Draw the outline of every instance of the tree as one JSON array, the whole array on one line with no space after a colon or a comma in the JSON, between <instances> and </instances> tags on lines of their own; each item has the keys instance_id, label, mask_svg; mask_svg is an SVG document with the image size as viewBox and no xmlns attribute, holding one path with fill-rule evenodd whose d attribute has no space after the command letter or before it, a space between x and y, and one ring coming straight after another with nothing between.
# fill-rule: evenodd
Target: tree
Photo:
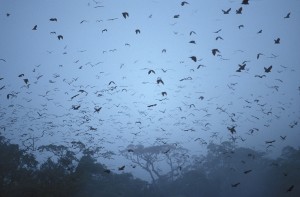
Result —
<instances>
[{"instance_id":1,"label":"tree","mask_svg":"<svg viewBox=\"0 0 300 197\"><path fill-rule=\"evenodd\" d=\"M34 159L36 158L31 154L27 154L24 150L20 150L18 145L13 144L9 144L9 143L4 137L0 136L0 196L15 196L32 195L34 192L34 186L33 188L34 178L36 175L37 166L38 162Z\"/></svg>"},{"instance_id":2,"label":"tree","mask_svg":"<svg viewBox=\"0 0 300 197\"><path fill-rule=\"evenodd\" d=\"M164 179L169 179L174 180L176 175L180 174L181 170L187 162L188 155L187 154L188 151L186 149L179 147L175 144L166 144L162 145L145 147L142 145L130 145L124 150L120 153L132 162L148 172L152 180L152 183L155 184L157 179L163 180ZM160 167L167 164L169 166L169 170L167 172L163 172Z\"/></svg>"}]
</instances>

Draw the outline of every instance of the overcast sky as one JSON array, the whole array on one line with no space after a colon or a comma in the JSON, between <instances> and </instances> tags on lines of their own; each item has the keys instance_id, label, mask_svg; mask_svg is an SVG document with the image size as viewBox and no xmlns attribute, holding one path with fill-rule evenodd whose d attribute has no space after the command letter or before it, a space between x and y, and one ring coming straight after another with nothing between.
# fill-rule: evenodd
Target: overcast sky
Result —
<instances>
[{"instance_id":1,"label":"overcast sky","mask_svg":"<svg viewBox=\"0 0 300 197\"><path fill-rule=\"evenodd\" d=\"M249 0L249 5L242 5L240 0L208 0L204 1L190 0L182 6L181 1L167 0L162 1L154 0L103 1L83 0L77 1L41 0L0 0L0 23L1 27L0 48L0 132L14 143L28 144L27 138L40 137L35 146L52 144L69 146L71 141L81 141L93 147L102 147L101 152L114 151L117 155L130 144L142 144L146 146L176 143L190 150L191 154L205 153L207 143L234 140L237 145L275 153L286 145L299 146L300 125L300 81L299 40L300 0ZM272 147L267 148L265 141L275 140ZM117 166L124 161L112 160L113 166ZM236 133L231 134L229 128L234 128ZM242 14L235 14L241 6ZM212 55L212 48L220 51ZM267 70L272 65L270 72L265 72L264 66ZM276 38L280 38L279 44L275 44ZM245 63L245 69L237 70ZM122 17L124 12L128 13L128 17ZM228 15L222 12L230 9ZM197 57L196 63L191 57ZM156 81L160 78L163 84ZM57 39L60 34L63 38Z\"/></svg>"}]
</instances>

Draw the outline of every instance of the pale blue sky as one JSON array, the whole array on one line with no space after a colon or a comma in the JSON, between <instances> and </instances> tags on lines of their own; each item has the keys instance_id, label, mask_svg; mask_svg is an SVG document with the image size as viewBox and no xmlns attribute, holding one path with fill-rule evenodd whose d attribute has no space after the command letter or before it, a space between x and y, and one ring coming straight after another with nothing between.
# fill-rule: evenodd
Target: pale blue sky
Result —
<instances>
[{"instance_id":1,"label":"pale blue sky","mask_svg":"<svg viewBox=\"0 0 300 197\"><path fill-rule=\"evenodd\" d=\"M206 143L230 140L231 135L227 128L236 125L236 141L238 145L254 148L258 150L266 150L265 140L276 140L275 146L267 151L276 151L287 145L299 146L300 100L299 40L300 0L277 0L272 2L265 0L250 0L248 5L242 5L240 0L222 1L224 0L190 1L188 5L180 6L181 1L103 1L97 4L93 1L78 1L0 0L0 22L1 26L0 49L0 66L0 88L5 86L0 92L0 126L7 129L0 132L14 142L20 143L31 136L40 136L45 129L45 135L36 143L39 145L52 143L68 145L70 141L80 140L95 147L101 145L103 153L110 150L117 154L128 145L141 143L147 146L162 143L157 139L161 138L168 143L177 143L195 153L204 153L206 148L194 139L201 137ZM246 70L236 72L239 64L247 60ZM210 51L215 48L220 49L220 56L213 56ZM273 66L271 73L264 73L264 67ZM124 161L108 161L115 167ZM244 7L241 16L235 13L239 7ZM189 56L195 56L202 61L193 62ZM259 131L249 135L249 130L257 127ZM156 83L158 76L164 81L164 85ZM94 113L94 107L103 107L99 113ZM121 12L129 12L129 17L124 19ZM29 80L30 87L25 87L24 78ZM76 111L70 108L80 104L80 110ZM274 39L281 38L281 44L274 44ZM222 10L232 9L228 15L224 15ZM6 99L7 94L13 94L17 97ZM97 128L97 132L89 130L90 126ZM160 93L164 91L168 93L164 98ZM58 40L57 35L63 35L63 40ZM267 75L263 78L254 77L255 75ZM192 80L179 81L190 76ZM57 18L57 22L49 21L50 18ZM216 40L216 36L221 36L224 40ZM156 72L148 75L150 68ZM283 18L291 11L290 18ZM212 138L213 133L217 132L217 138ZM135 33L136 28L141 30L140 34ZM108 85L110 81L114 81L116 85ZM288 136L283 142L280 136ZM84 118L90 121L81 124ZM265 54L256 59L258 53ZM37 31L31 30L37 24ZM199 63L205 66L197 69ZM197 44L188 43L193 39ZM299 124L291 128L295 121ZM152 103L158 106L149 108ZM238 25L245 25L239 30ZM212 33L222 28L219 33ZM85 90L88 94L77 91ZM81 94L71 100L77 93ZM191 30L197 33L190 35ZM184 131L192 128L195 131ZM240 138L247 139L243 143ZM179 18L173 18L179 13ZM262 34L256 33L262 29ZM24 77L18 77L22 72Z\"/></svg>"}]
</instances>

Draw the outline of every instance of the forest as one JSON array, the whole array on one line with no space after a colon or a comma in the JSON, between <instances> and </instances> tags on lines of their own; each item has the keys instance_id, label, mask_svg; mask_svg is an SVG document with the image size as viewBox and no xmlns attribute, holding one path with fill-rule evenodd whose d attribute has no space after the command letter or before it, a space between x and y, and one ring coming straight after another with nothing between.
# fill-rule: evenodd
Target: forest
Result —
<instances>
[{"instance_id":1,"label":"forest","mask_svg":"<svg viewBox=\"0 0 300 197\"><path fill-rule=\"evenodd\" d=\"M4 137L0 135L0 197L17 197L21 196L26 197L42 196L46 197L71 196L79 197L88 196L104 196L109 197L126 196L130 197L139 196L149 197L158 196L190 197L209 196L300 196L300 150L289 146L285 147L279 157L275 159L268 158L265 153L256 151L248 148L237 147L231 142L224 142L220 144L209 144L207 155L190 157L190 164L176 169L176 176L174 176L175 171L171 171L154 179L151 183L134 177L132 174L123 172L119 173L114 172L95 158L92 151L82 150L80 158L72 149L64 146L50 145L39 147L41 151L49 151L53 153L45 162L39 163L34 155L25 150L21 149L18 145L12 144ZM131 150L126 153L132 153L133 149ZM170 154L169 157L177 157ZM180 153L176 155L180 158Z\"/></svg>"}]
</instances>

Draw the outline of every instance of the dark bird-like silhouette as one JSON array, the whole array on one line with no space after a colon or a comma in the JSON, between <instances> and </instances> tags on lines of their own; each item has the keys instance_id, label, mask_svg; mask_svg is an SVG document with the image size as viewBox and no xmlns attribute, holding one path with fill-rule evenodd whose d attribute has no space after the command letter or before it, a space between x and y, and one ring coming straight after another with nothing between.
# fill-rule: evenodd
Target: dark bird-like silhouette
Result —
<instances>
[{"instance_id":1,"label":"dark bird-like silhouette","mask_svg":"<svg viewBox=\"0 0 300 197\"><path fill-rule=\"evenodd\" d=\"M290 18L290 16L291 12L290 12L283 18Z\"/></svg>"},{"instance_id":2,"label":"dark bird-like silhouette","mask_svg":"<svg viewBox=\"0 0 300 197\"><path fill-rule=\"evenodd\" d=\"M262 30L260 30L256 33L258 34L262 33Z\"/></svg>"},{"instance_id":3,"label":"dark bird-like silhouette","mask_svg":"<svg viewBox=\"0 0 300 197\"><path fill-rule=\"evenodd\" d=\"M225 11L226 10L222 10L223 14L230 14L228 13L232 10L231 9L230 7L229 9Z\"/></svg>"},{"instance_id":4,"label":"dark bird-like silhouette","mask_svg":"<svg viewBox=\"0 0 300 197\"><path fill-rule=\"evenodd\" d=\"M192 57L188 57L190 58L195 62L197 62L197 57L195 56L190 56Z\"/></svg>"},{"instance_id":5,"label":"dark bird-like silhouette","mask_svg":"<svg viewBox=\"0 0 300 197\"><path fill-rule=\"evenodd\" d=\"M151 107L157 106L156 105L158 104L153 104L146 106L150 108Z\"/></svg>"},{"instance_id":6,"label":"dark bird-like silhouette","mask_svg":"<svg viewBox=\"0 0 300 197\"><path fill-rule=\"evenodd\" d=\"M200 67L205 67L205 65L199 64L197 67L197 69L202 68Z\"/></svg>"},{"instance_id":7,"label":"dark bird-like silhouette","mask_svg":"<svg viewBox=\"0 0 300 197\"><path fill-rule=\"evenodd\" d=\"M243 65L239 64L238 66L239 66L238 70L235 71L238 72L242 72L240 71L245 70L245 68L246 64L241 64Z\"/></svg>"},{"instance_id":8,"label":"dark bird-like silhouette","mask_svg":"<svg viewBox=\"0 0 300 197\"><path fill-rule=\"evenodd\" d=\"M0 61L6 62L6 60L4 59L0 59Z\"/></svg>"},{"instance_id":9,"label":"dark bird-like silhouette","mask_svg":"<svg viewBox=\"0 0 300 197\"><path fill-rule=\"evenodd\" d=\"M212 49L212 53L214 56L218 53L219 53L221 52L217 49Z\"/></svg>"},{"instance_id":10,"label":"dark bird-like silhouette","mask_svg":"<svg viewBox=\"0 0 300 197\"><path fill-rule=\"evenodd\" d=\"M72 100L81 94L77 94L73 96L72 95L71 100Z\"/></svg>"},{"instance_id":11,"label":"dark bird-like silhouette","mask_svg":"<svg viewBox=\"0 0 300 197\"><path fill-rule=\"evenodd\" d=\"M179 15L174 15L173 18L179 18L180 15L178 14Z\"/></svg>"},{"instance_id":12,"label":"dark bird-like silhouette","mask_svg":"<svg viewBox=\"0 0 300 197\"><path fill-rule=\"evenodd\" d=\"M166 53L166 49L164 49L163 48L162 53Z\"/></svg>"},{"instance_id":13,"label":"dark bird-like silhouette","mask_svg":"<svg viewBox=\"0 0 300 197\"><path fill-rule=\"evenodd\" d=\"M108 85L115 84L115 82L114 81L110 81Z\"/></svg>"},{"instance_id":14,"label":"dark bird-like silhouette","mask_svg":"<svg viewBox=\"0 0 300 197\"><path fill-rule=\"evenodd\" d=\"M135 32L136 34L140 34L140 30L138 29L136 29Z\"/></svg>"},{"instance_id":15,"label":"dark bird-like silhouette","mask_svg":"<svg viewBox=\"0 0 300 197\"><path fill-rule=\"evenodd\" d=\"M118 170L121 171L125 169L125 164L124 166L118 167Z\"/></svg>"},{"instance_id":16,"label":"dark bird-like silhouette","mask_svg":"<svg viewBox=\"0 0 300 197\"><path fill-rule=\"evenodd\" d=\"M196 32L194 31L190 31L190 35L189 33L190 37L193 33L194 34L196 35Z\"/></svg>"},{"instance_id":17,"label":"dark bird-like silhouette","mask_svg":"<svg viewBox=\"0 0 300 197\"><path fill-rule=\"evenodd\" d=\"M99 113L102 108L103 107L94 107L94 113L97 113L95 112Z\"/></svg>"},{"instance_id":18,"label":"dark bird-like silhouette","mask_svg":"<svg viewBox=\"0 0 300 197\"><path fill-rule=\"evenodd\" d=\"M272 66L273 65L269 66L268 68L264 67L265 72L267 73L271 72Z\"/></svg>"},{"instance_id":19,"label":"dark bird-like silhouette","mask_svg":"<svg viewBox=\"0 0 300 197\"><path fill-rule=\"evenodd\" d=\"M159 83L160 85L160 83L164 85L164 83L160 77L158 77L156 81L158 85Z\"/></svg>"},{"instance_id":20,"label":"dark bird-like silhouette","mask_svg":"<svg viewBox=\"0 0 300 197\"><path fill-rule=\"evenodd\" d=\"M82 105L72 105L72 109L74 110L78 110L81 106Z\"/></svg>"},{"instance_id":21,"label":"dark bird-like silhouette","mask_svg":"<svg viewBox=\"0 0 300 197\"><path fill-rule=\"evenodd\" d=\"M241 6L237 11L236 9L236 14L242 14L242 12L243 8Z\"/></svg>"},{"instance_id":22,"label":"dark bird-like silhouette","mask_svg":"<svg viewBox=\"0 0 300 197\"><path fill-rule=\"evenodd\" d=\"M274 43L276 44L280 44L280 38L276 38L278 39L274 39Z\"/></svg>"},{"instance_id":23,"label":"dark bird-like silhouette","mask_svg":"<svg viewBox=\"0 0 300 197\"><path fill-rule=\"evenodd\" d=\"M37 25L36 25L31 29L33 30L37 30Z\"/></svg>"},{"instance_id":24,"label":"dark bird-like silhouette","mask_svg":"<svg viewBox=\"0 0 300 197\"><path fill-rule=\"evenodd\" d=\"M182 1L181 3L181 7L182 6L189 4L188 2L184 1Z\"/></svg>"},{"instance_id":25,"label":"dark bird-like silhouette","mask_svg":"<svg viewBox=\"0 0 300 197\"><path fill-rule=\"evenodd\" d=\"M153 70L149 70L148 73L148 75L152 73L155 74L155 71Z\"/></svg>"},{"instance_id":26,"label":"dark bird-like silhouette","mask_svg":"<svg viewBox=\"0 0 300 197\"><path fill-rule=\"evenodd\" d=\"M212 33L218 33L223 29L220 29L218 30Z\"/></svg>"},{"instance_id":27,"label":"dark bird-like silhouette","mask_svg":"<svg viewBox=\"0 0 300 197\"><path fill-rule=\"evenodd\" d=\"M291 192L293 190L294 186L295 185L291 185L287 190L286 192Z\"/></svg>"},{"instance_id":28,"label":"dark bird-like silhouette","mask_svg":"<svg viewBox=\"0 0 300 197\"><path fill-rule=\"evenodd\" d=\"M17 76L19 77L24 77L24 74L20 74L20 75Z\"/></svg>"},{"instance_id":29,"label":"dark bird-like silhouette","mask_svg":"<svg viewBox=\"0 0 300 197\"><path fill-rule=\"evenodd\" d=\"M241 184L239 183L241 182L238 182L234 184L231 184L232 187L236 187Z\"/></svg>"},{"instance_id":30,"label":"dark bird-like silhouette","mask_svg":"<svg viewBox=\"0 0 300 197\"><path fill-rule=\"evenodd\" d=\"M231 133L232 134L236 133L235 127L237 126L233 126L231 127L227 127L227 128Z\"/></svg>"},{"instance_id":31,"label":"dark bird-like silhouette","mask_svg":"<svg viewBox=\"0 0 300 197\"><path fill-rule=\"evenodd\" d=\"M102 33L107 32L107 29L103 29L102 32Z\"/></svg>"},{"instance_id":32,"label":"dark bird-like silhouette","mask_svg":"<svg viewBox=\"0 0 300 197\"><path fill-rule=\"evenodd\" d=\"M218 40L219 39L223 40L224 39L220 36L218 36L214 39Z\"/></svg>"},{"instance_id":33,"label":"dark bird-like silhouette","mask_svg":"<svg viewBox=\"0 0 300 197\"><path fill-rule=\"evenodd\" d=\"M275 140L271 140L269 141L265 141L266 144L271 144L277 141Z\"/></svg>"},{"instance_id":34,"label":"dark bird-like silhouette","mask_svg":"<svg viewBox=\"0 0 300 197\"><path fill-rule=\"evenodd\" d=\"M194 44L195 44L197 43L193 40L192 40L190 41L189 42L189 43Z\"/></svg>"},{"instance_id":35,"label":"dark bird-like silhouette","mask_svg":"<svg viewBox=\"0 0 300 197\"><path fill-rule=\"evenodd\" d=\"M57 18L50 18L49 20L53 22L55 22L53 21L57 22Z\"/></svg>"},{"instance_id":36,"label":"dark bird-like silhouette","mask_svg":"<svg viewBox=\"0 0 300 197\"><path fill-rule=\"evenodd\" d=\"M59 35L57 36L58 40L62 40L63 38L63 36L61 35Z\"/></svg>"},{"instance_id":37,"label":"dark bird-like silhouette","mask_svg":"<svg viewBox=\"0 0 300 197\"><path fill-rule=\"evenodd\" d=\"M257 58L258 60L260 56L264 54L261 53L259 53L257 54Z\"/></svg>"},{"instance_id":38,"label":"dark bird-like silhouette","mask_svg":"<svg viewBox=\"0 0 300 197\"><path fill-rule=\"evenodd\" d=\"M255 77L257 77L262 78L267 76L265 75L255 75Z\"/></svg>"},{"instance_id":39,"label":"dark bird-like silhouette","mask_svg":"<svg viewBox=\"0 0 300 197\"><path fill-rule=\"evenodd\" d=\"M162 96L167 96L167 92L161 92Z\"/></svg>"},{"instance_id":40,"label":"dark bird-like silhouette","mask_svg":"<svg viewBox=\"0 0 300 197\"><path fill-rule=\"evenodd\" d=\"M248 170L244 171L244 174L247 174L251 172L253 170Z\"/></svg>"},{"instance_id":41,"label":"dark bird-like silhouette","mask_svg":"<svg viewBox=\"0 0 300 197\"><path fill-rule=\"evenodd\" d=\"M243 0L242 3L242 4L247 5L249 4L249 0Z\"/></svg>"},{"instance_id":42,"label":"dark bird-like silhouette","mask_svg":"<svg viewBox=\"0 0 300 197\"><path fill-rule=\"evenodd\" d=\"M286 136L280 136L281 139L284 140L286 139Z\"/></svg>"},{"instance_id":43,"label":"dark bird-like silhouette","mask_svg":"<svg viewBox=\"0 0 300 197\"><path fill-rule=\"evenodd\" d=\"M239 29L244 28L244 25L239 25L238 27Z\"/></svg>"},{"instance_id":44,"label":"dark bird-like silhouette","mask_svg":"<svg viewBox=\"0 0 300 197\"><path fill-rule=\"evenodd\" d=\"M128 17L129 17L129 13L127 12L123 12L122 14L125 19Z\"/></svg>"},{"instance_id":45,"label":"dark bird-like silhouette","mask_svg":"<svg viewBox=\"0 0 300 197\"><path fill-rule=\"evenodd\" d=\"M7 94L7 99L11 99L9 98L14 97L16 96L13 94Z\"/></svg>"},{"instance_id":46,"label":"dark bird-like silhouette","mask_svg":"<svg viewBox=\"0 0 300 197\"><path fill-rule=\"evenodd\" d=\"M26 85L30 82L29 81L28 79L23 79L23 81L24 81Z\"/></svg>"}]
</instances>

